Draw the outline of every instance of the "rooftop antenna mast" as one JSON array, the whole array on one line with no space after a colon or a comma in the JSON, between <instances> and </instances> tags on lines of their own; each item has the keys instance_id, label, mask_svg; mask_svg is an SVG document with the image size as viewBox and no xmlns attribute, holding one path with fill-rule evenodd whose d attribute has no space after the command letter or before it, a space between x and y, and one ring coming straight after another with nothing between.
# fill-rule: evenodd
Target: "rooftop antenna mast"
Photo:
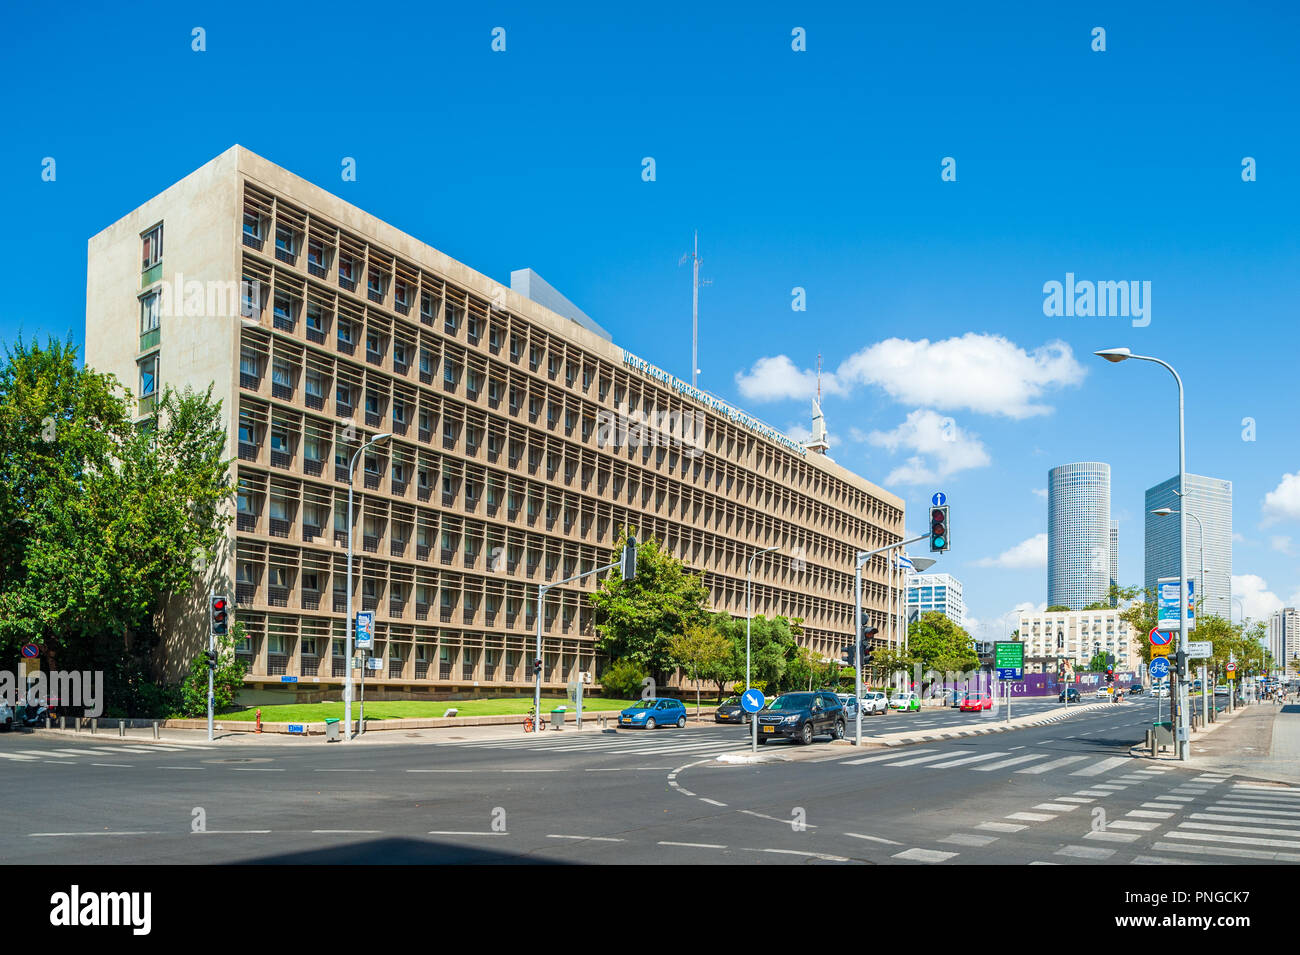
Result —
<instances>
[{"instance_id":1,"label":"rooftop antenna mast","mask_svg":"<svg viewBox=\"0 0 1300 955\"><path fill-rule=\"evenodd\" d=\"M693 388L698 386L698 375L700 370L698 366L698 296L700 285L712 285L712 279L700 279L699 273L702 260L698 251L698 229L694 234L694 251L685 253L679 261L679 266L683 264L689 259L693 260L692 332L692 341L691 380Z\"/></svg>"}]
</instances>

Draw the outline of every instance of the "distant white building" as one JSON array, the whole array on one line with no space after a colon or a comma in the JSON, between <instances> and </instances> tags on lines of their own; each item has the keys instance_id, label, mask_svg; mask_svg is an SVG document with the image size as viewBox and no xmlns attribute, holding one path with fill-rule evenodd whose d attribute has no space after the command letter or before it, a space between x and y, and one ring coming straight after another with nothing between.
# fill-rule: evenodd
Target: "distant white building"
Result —
<instances>
[{"instance_id":1,"label":"distant white building","mask_svg":"<svg viewBox=\"0 0 1300 955\"><path fill-rule=\"evenodd\" d=\"M1273 657L1274 664L1283 679L1292 679L1300 675L1300 615L1295 607L1287 607L1274 612L1269 617L1268 625L1267 646Z\"/></svg>"},{"instance_id":2,"label":"distant white building","mask_svg":"<svg viewBox=\"0 0 1300 955\"><path fill-rule=\"evenodd\" d=\"M1109 653L1115 658L1114 667L1121 672L1135 670L1141 659L1135 634L1126 622L1121 621L1118 608L1091 611L1021 612L1019 620L1019 638L1025 645L1025 659L1053 661L1062 657L1072 662L1075 668L1084 668L1098 653Z\"/></svg>"},{"instance_id":3,"label":"distant white building","mask_svg":"<svg viewBox=\"0 0 1300 955\"><path fill-rule=\"evenodd\" d=\"M964 626L964 608L962 583L950 574L938 574L910 574L907 579L906 600L907 620L932 611L943 613L959 626Z\"/></svg>"}]
</instances>

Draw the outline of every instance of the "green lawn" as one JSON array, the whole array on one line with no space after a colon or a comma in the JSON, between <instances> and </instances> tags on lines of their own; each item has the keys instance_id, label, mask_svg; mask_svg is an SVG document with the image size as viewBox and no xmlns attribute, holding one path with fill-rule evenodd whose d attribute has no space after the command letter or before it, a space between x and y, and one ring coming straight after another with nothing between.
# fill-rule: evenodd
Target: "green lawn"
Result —
<instances>
[{"instance_id":1,"label":"green lawn","mask_svg":"<svg viewBox=\"0 0 1300 955\"><path fill-rule=\"evenodd\" d=\"M456 708L459 716L525 715L533 704L532 696L507 698L452 701L413 701L367 702L365 708L366 720L442 717L448 708ZM320 722L327 718L343 718L343 702L260 706L263 722ZM583 700L584 713L602 710L620 710L631 705L633 701L594 697ZM218 716L222 722L255 721L257 706L246 710ZM547 713L556 705L572 706L563 698L543 696L542 713ZM354 719L358 713L358 700L353 699Z\"/></svg>"}]
</instances>

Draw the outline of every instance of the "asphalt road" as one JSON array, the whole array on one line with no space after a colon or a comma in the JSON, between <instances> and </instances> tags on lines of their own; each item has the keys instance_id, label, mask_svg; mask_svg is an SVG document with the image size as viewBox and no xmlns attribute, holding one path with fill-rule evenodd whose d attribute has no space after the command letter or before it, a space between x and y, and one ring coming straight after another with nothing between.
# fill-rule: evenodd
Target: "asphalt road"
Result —
<instances>
[{"instance_id":1,"label":"asphalt road","mask_svg":"<svg viewBox=\"0 0 1300 955\"><path fill-rule=\"evenodd\" d=\"M528 736L463 742L371 745L326 744L316 739L276 745L122 743L113 739L16 733L0 736L0 858L7 863L450 862L777 863L1223 863L1300 861L1300 791L1128 758L1128 749L1154 717L1154 700L1102 709L1036 728L884 749L773 742L762 753L793 758L755 764L718 762L717 755L744 747L747 731L735 726ZM972 715L944 711L865 720L874 732L969 721Z\"/></svg>"}]
</instances>

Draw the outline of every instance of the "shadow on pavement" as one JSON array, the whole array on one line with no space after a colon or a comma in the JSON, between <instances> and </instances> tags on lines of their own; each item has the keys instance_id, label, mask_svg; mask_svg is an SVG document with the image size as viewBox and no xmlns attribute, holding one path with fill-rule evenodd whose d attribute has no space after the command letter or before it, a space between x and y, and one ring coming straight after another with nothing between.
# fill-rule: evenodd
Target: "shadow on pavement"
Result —
<instances>
[{"instance_id":1,"label":"shadow on pavement","mask_svg":"<svg viewBox=\"0 0 1300 955\"><path fill-rule=\"evenodd\" d=\"M372 865L554 865L571 863L516 853L405 838L387 838L334 847L254 857L230 863L236 865L332 865L349 864Z\"/></svg>"}]
</instances>

